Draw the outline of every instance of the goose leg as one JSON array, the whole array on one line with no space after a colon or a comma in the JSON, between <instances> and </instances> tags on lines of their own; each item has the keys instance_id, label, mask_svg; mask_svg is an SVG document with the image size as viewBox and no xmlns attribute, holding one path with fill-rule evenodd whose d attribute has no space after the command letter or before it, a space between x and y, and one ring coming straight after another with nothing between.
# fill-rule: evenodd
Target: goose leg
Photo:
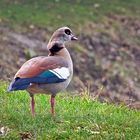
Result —
<instances>
[{"instance_id":1,"label":"goose leg","mask_svg":"<svg viewBox=\"0 0 140 140\"><path fill-rule=\"evenodd\" d=\"M51 95L51 101L50 99L51 105L51 109L52 115L54 115L54 111L55 101L55 96Z\"/></svg>"},{"instance_id":2,"label":"goose leg","mask_svg":"<svg viewBox=\"0 0 140 140\"><path fill-rule=\"evenodd\" d=\"M35 110L34 107L35 109L35 104L34 95L32 94L30 94L31 100L31 106L32 116L34 119L35 115Z\"/></svg>"}]
</instances>

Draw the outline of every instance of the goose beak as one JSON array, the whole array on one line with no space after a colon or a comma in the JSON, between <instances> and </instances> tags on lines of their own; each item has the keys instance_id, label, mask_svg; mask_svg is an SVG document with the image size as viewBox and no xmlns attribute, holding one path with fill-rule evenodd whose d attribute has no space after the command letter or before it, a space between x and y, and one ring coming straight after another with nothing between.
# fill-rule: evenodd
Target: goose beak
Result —
<instances>
[{"instance_id":1,"label":"goose beak","mask_svg":"<svg viewBox=\"0 0 140 140\"><path fill-rule=\"evenodd\" d=\"M79 39L77 37L73 35L71 38L72 41L76 40L75 41Z\"/></svg>"}]
</instances>

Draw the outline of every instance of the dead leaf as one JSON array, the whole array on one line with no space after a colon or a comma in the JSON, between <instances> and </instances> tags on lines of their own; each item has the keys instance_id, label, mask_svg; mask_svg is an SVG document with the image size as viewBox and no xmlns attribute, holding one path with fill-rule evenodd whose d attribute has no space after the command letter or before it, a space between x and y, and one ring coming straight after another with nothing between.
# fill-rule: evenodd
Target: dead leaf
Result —
<instances>
[{"instance_id":1,"label":"dead leaf","mask_svg":"<svg viewBox=\"0 0 140 140\"><path fill-rule=\"evenodd\" d=\"M8 135L6 134L11 130L6 126L4 126L0 128L0 136Z\"/></svg>"},{"instance_id":2,"label":"dead leaf","mask_svg":"<svg viewBox=\"0 0 140 140\"><path fill-rule=\"evenodd\" d=\"M32 134L29 132L21 132L19 133L22 140L29 139L33 138L32 137Z\"/></svg>"}]
</instances>

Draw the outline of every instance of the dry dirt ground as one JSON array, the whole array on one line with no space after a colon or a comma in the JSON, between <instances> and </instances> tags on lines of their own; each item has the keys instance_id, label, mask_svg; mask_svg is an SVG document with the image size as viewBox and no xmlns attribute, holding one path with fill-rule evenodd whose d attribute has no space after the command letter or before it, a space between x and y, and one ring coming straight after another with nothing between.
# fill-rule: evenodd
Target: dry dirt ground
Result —
<instances>
[{"instance_id":1,"label":"dry dirt ground","mask_svg":"<svg viewBox=\"0 0 140 140\"><path fill-rule=\"evenodd\" d=\"M100 24L90 23L86 24L79 34L79 42L67 46L74 46L72 47L68 47L71 53L74 64L74 77L69 88L72 92L80 94L90 94L94 98L104 101L116 103L125 103L129 106L133 108L140 108L140 47L140 21L136 19L133 19L121 16L114 16L110 15L104 19L104 22ZM52 33L47 29L33 26L25 27L20 31L15 31L15 30L3 25L0 25L0 80L10 81L17 70L25 61L32 57L43 55L47 55L47 51L46 48L48 39Z\"/></svg>"}]
</instances>

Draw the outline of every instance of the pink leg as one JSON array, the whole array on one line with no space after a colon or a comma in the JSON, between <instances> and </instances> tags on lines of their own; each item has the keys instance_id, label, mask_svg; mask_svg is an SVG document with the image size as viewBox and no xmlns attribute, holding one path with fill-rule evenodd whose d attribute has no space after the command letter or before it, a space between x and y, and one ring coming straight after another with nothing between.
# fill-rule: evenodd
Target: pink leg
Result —
<instances>
[{"instance_id":1,"label":"pink leg","mask_svg":"<svg viewBox=\"0 0 140 140\"><path fill-rule=\"evenodd\" d=\"M51 104L51 107L52 115L54 115L54 110L55 100L55 96L52 96L51 94L51 101L50 99Z\"/></svg>"},{"instance_id":2,"label":"pink leg","mask_svg":"<svg viewBox=\"0 0 140 140\"><path fill-rule=\"evenodd\" d=\"M35 104L34 96L31 96L31 105L32 115L33 119L35 116L35 112L34 108Z\"/></svg>"}]
</instances>

